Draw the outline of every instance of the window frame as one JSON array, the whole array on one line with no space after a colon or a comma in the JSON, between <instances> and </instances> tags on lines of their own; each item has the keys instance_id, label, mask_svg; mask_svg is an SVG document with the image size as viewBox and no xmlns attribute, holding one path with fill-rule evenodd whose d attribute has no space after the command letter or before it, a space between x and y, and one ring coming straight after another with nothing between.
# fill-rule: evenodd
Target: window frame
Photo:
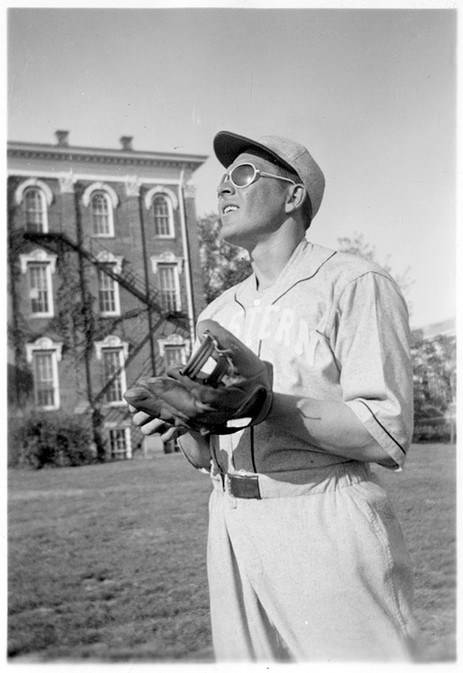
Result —
<instances>
[{"instance_id":1,"label":"window frame","mask_svg":"<svg viewBox=\"0 0 463 673\"><path fill-rule=\"evenodd\" d=\"M175 226L175 221L174 212L179 209L179 201L174 191L165 186L158 185L153 187L145 194L144 199L145 207L149 214L149 218L154 230L154 237L157 239L175 239L176 235ZM156 229L155 206L155 201L158 197L162 197L164 199L167 206L169 220L168 221L169 228L168 234L158 233Z\"/></svg>"},{"instance_id":2,"label":"window frame","mask_svg":"<svg viewBox=\"0 0 463 673\"><path fill-rule=\"evenodd\" d=\"M123 383L124 379L124 361L121 347L104 347L102 350L102 371L104 386L108 386L104 396L104 403L110 406L124 404L124 399L123 397L124 387ZM117 356L114 358L116 366L113 369L113 364L109 360L108 356ZM108 385L111 378L113 379L110 385Z\"/></svg>"},{"instance_id":3,"label":"window frame","mask_svg":"<svg viewBox=\"0 0 463 673\"><path fill-rule=\"evenodd\" d=\"M172 202L166 194L162 193L158 193L153 196L152 203L152 215L154 230L154 237L161 239L171 239L175 237L174 230L173 213ZM166 213L164 214L158 215L156 211L156 202L160 203L165 207ZM158 218L161 217L165 222L159 223Z\"/></svg>"},{"instance_id":4,"label":"window frame","mask_svg":"<svg viewBox=\"0 0 463 673\"><path fill-rule=\"evenodd\" d=\"M174 262L162 261L157 264L158 286L159 287L160 301L161 305L166 312L173 313L180 312L182 308L178 263ZM166 288L162 286L163 272L168 270L172 270L173 286L172 288ZM168 306L165 300L166 296L173 296L174 307ZM171 293L169 295L165 293Z\"/></svg>"},{"instance_id":5,"label":"window frame","mask_svg":"<svg viewBox=\"0 0 463 673\"><path fill-rule=\"evenodd\" d=\"M129 427L112 427L108 429L109 456L111 460L128 460L132 458L131 432ZM118 437L112 438L113 433L123 433L123 439L125 450L113 450L113 446L118 441Z\"/></svg>"},{"instance_id":6,"label":"window frame","mask_svg":"<svg viewBox=\"0 0 463 673\"><path fill-rule=\"evenodd\" d=\"M62 351L62 344L53 342L49 337L43 337L38 339L33 343L26 344L26 354L27 360L32 366L32 372L34 395L34 404L35 408L45 411L59 410L61 404L59 369L58 364L61 359ZM38 356L49 356L51 368L51 388L53 395L53 404L44 404L40 402L40 390L37 365L39 360Z\"/></svg>"},{"instance_id":7,"label":"window frame","mask_svg":"<svg viewBox=\"0 0 463 673\"><path fill-rule=\"evenodd\" d=\"M92 223L92 237L97 238L114 238L114 225L112 211L112 203L109 194L103 189L98 189L92 193L90 201L90 207ZM106 209L106 213L95 213L95 199L102 199L102 201L105 205ZM106 223L105 230L98 230L96 217L97 215L101 217L104 215L106 219Z\"/></svg>"},{"instance_id":8,"label":"window frame","mask_svg":"<svg viewBox=\"0 0 463 673\"><path fill-rule=\"evenodd\" d=\"M19 185L15 191L14 196L15 203L22 208L22 214L24 218L23 225L28 232L32 233L49 233L49 209L53 201L53 193L50 187L42 180L34 178L28 178ZM34 190L39 194L42 204L42 228L38 231L32 231L28 226L27 220L26 199L26 195L29 190Z\"/></svg>"},{"instance_id":9,"label":"window frame","mask_svg":"<svg viewBox=\"0 0 463 673\"><path fill-rule=\"evenodd\" d=\"M23 197L23 202L25 221L25 227L27 232L32 233L48 233L48 211L46 197L42 189L36 185L30 185L24 190ZM28 199L30 194L34 194L39 203L39 207L32 209L28 207ZM31 211L35 215L34 220L39 214L40 222L32 222L29 218Z\"/></svg>"},{"instance_id":10,"label":"window frame","mask_svg":"<svg viewBox=\"0 0 463 673\"><path fill-rule=\"evenodd\" d=\"M44 318L51 318L55 316L52 275L56 269L56 255L47 253L40 248L28 254L23 254L19 256L20 260L21 272L26 276L28 287L29 309L30 313L29 317L41 319ZM47 310L43 311L35 311L33 303L34 299L33 294L35 290L40 291L40 288L34 288L32 285L32 276L31 269L35 267L43 268L45 272L44 276L48 303Z\"/></svg>"},{"instance_id":11,"label":"window frame","mask_svg":"<svg viewBox=\"0 0 463 673\"><path fill-rule=\"evenodd\" d=\"M164 344L164 362L166 369L176 364L182 364L182 365L186 363L185 354L185 344ZM178 353L179 357L171 360L168 354L173 352Z\"/></svg>"},{"instance_id":12,"label":"window frame","mask_svg":"<svg viewBox=\"0 0 463 673\"><path fill-rule=\"evenodd\" d=\"M98 267L97 271L98 293L98 307L99 313L102 317L119 316L121 312L120 305L119 283L102 269ZM104 303L110 295L112 292L112 299L111 304L115 307L112 309L107 309L103 308ZM116 273L117 268L117 262L104 262L103 265L111 266ZM109 287L104 287L105 283L111 286ZM106 292L106 298L101 295Z\"/></svg>"},{"instance_id":13,"label":"window frame","mask_svg":"<svg viewBox=\"0 0 463 673\"><path fill-rule=\"evenodd\" d=\"M125 365L128 354L128 346L127 342L122 342L120 338L113 335L109 335L102 341L95 342L95 346L97 359L101 362L101 373L102 383L104 387L108 384L110 377L106 377L105 364L105 358L110 351L118 354L117 377L105 393L103 402L104 406L117 407L126 405L123 395L127 389L126 378L126 369ZM112 387L117 382L118 388L118 399L109 399Z\"/></svg>"},{"instance_id":14,"label":"window frame","mask_svg":"<svg viewBox=\"0 0 463 673\"><path fill-rule=\"evenodd\" d=\"M28 262L28 279L29 287L30 309L31 316L37 318L51 317L54 315L54 311L51 272L50 264L46 262ZM37 287L33 287L33 271L35 269L43 271L43 279L45 282L45 288L41 288L38 282ZM45 305L45 310L34 310L34 301L39 302L39 299L33 296L34 292L40 293L41 292L45 293L45 299L41 301Z\"/></svg>"},{"instance_id":15,"label":"window frame","mask_svg":"<svg viewBox=\"0 0 463 673\"><path fill-rule=\"evenodd\" d=\"M82 196L82 203L90 212L91 238L115 238L115 213L116 209L119 204L119 199L115 190L109 185L103 182L94 182L86 188ZM108 233L99 233L95 231L93 212L93 199L95 195L101 195L105 197L108 210Z\"/></svg>"}]
</instances>

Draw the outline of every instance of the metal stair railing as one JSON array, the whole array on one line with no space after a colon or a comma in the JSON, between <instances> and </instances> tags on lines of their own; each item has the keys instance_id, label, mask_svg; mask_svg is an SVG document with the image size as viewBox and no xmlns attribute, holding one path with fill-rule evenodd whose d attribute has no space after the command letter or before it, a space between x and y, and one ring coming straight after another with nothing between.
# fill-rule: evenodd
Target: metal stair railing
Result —
<instances>
[{"instance_id":1,"label":"metal stair railing","mask_svg":"<svg viewBox=\"0 0 463 673\"><path fill-rule=\"evenodd\" d=\"M100 259L96 256L100 253L111 253L108 249L91 237L87 237L84 242L90 241L90 250L74 241L62 232L27 232L22 233L26 240L36 243L59 255L65 247L84 257L94 266L110 277L143 303L147 308L155 311L159 317L153 329L154 333L163 322L168 322L174 326L174 332L187 329L187 316L181 313L177 315L167 312L161 305L151 291L146 292L144 280L126 265L119 274L113 269L110 260ZM127 359L113 374L93 399L93 406L100 404L109 389L116 379L127 367L151 337L149 332L132 350ZM111 406L107 405L104 418L106 422L116 419L121 421L126 419L130 414L128 406ZM151 362L147 363L137 375L128 385L133 385L139 377L152 375ZM155 371L163 371L164 363L162 358L158 356L155 361Z\"/></svg>"},{"instance_id":2,"label":"metal stair railing","mask_svg":"<svg viewBox=\"0 0 463 673\"><path fill-rule=\"evenodd\" d=\"M186 329L186 316L182 314L177 315L166 310L157 299L155 294L150 291L147 293L145 289L139 289L145 282L131 270L124 271L119 273L113 269L111 264L106 261L98 259L93 253L61 232L36 233L30 232L24 232L24 239L37 243L49 249L55 253L60 244L69 248L81 255L97 268L107 275L147 306L152 309L166 321ZM99 252L110 253L104 246L100 245ZM94 239L91 239L93 248L95 244Z\"/></svg>"},{"instance_id":3,"label":"metal stair railing","mask_svg":"<svg viewBox=\"0 0 463 673\"><path fill-rule=\"evenodd\" d=\"M98 255L113 254L98 240L88 235L83 241L82 247L89 252L89 254L101 264L105 265L109 265L109 271L113 272L108 274L114 277L120 285L124 286L124 283L129 284L131 288L136 290L140 295L147 296L145 280L126 264L124 264L120 272L116 272L111 269L111 260L106 260L103 258L98 259ZM160 304L157 300L158 291L153 290L153 288L149 287L149 300L156 301L160 309ZM107 272L108 268L103 270Z\"/></svg>"},{"instance_id":4,"label":"metal stair railing","mask_svg":"<svg viewBox=\"0 0 463 673\"><path fill-rule=\"evenodd\" d=\"M128 366L149 340L151 333L147 333L140 342L138 342L130 352L127 358L124 362L113 374L104 385L93 399L93 404L95 405L99 404L118 376L124 371L126 371ZM149 359L146 364L128 383L128 387L132 386L139 378L152 376L153 374L152 367ZM161 371L164 369L164 361L162 357L158 355L155 361L155 371ZM154 331L162 324L163 320L160 318L154 327ZM109 407L117 411L119 407ZM107 418L108 414L104 417Z\"/></svg>"}]
</instances>

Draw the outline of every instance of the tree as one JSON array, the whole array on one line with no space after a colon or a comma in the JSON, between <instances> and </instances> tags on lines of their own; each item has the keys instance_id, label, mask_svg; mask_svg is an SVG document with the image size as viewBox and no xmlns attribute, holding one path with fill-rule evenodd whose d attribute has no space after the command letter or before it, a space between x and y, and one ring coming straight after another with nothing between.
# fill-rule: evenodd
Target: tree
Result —
<instances>
[{"instance_id":1,"label":"tree","mask_svg":"<svg viewBox=\"0 0 463 673\"><path fill-rule=\"evenodd\" d=\"M428 339L424 338L422 330L415 330L412 334L411 348L413 367L415 434L415 440L438 440L444 438L450 433L452 420L448 415L455 402L456 390L456 340L454 336L440 335Z\"/></svg>"},{"instance_id":2,"label":"tree","mask_svg":"<svg viewBox=\"0 0 463 673\"><path fill-rule=\"evenodd\" d=\"M203 272L203 283L205 299L208 304L227 289L249 276L252 271L248 253L243 249L229 244L220 237L220 223L217 214L210 214L198 220L200 245L200 259Z\"/></svg>"}]
</instances>

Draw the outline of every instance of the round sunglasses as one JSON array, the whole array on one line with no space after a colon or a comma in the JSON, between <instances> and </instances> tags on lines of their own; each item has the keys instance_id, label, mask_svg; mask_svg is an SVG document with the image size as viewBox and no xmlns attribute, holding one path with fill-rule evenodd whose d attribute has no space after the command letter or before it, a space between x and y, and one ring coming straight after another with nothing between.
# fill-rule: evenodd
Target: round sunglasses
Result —
<instances>
[{"instance_id":1,"label":"round sunglasses","mask_svg":"<svg viewBox=\"0 0 463 673\"><path fill-rule=\"evenodd\" d=\"M235 188L241 189L249 186L261 177L272 178L288 182L295 185L299 183L287 178L262 171L257 168L251 163L246 162L235 166L224 174L220 182L219 187L229 180Z\"/></svg>"}]
</instances>

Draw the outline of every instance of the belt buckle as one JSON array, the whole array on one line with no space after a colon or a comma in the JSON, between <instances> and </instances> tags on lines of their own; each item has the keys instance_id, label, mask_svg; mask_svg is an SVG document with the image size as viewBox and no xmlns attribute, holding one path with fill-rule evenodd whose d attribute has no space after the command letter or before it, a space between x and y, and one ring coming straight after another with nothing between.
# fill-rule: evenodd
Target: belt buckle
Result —
<instances>
[{"instance_id":1,"label":"belt buckle","mask_svg":"<svg viewBox=\"0 0 463 673\"><path fill-rule=\"evenodd\" d=\"M226 474L226 489L229 495L236 498L247 499L261 499L259 484L258 475L230 475Z\"/></svg>"}]
</instances>

